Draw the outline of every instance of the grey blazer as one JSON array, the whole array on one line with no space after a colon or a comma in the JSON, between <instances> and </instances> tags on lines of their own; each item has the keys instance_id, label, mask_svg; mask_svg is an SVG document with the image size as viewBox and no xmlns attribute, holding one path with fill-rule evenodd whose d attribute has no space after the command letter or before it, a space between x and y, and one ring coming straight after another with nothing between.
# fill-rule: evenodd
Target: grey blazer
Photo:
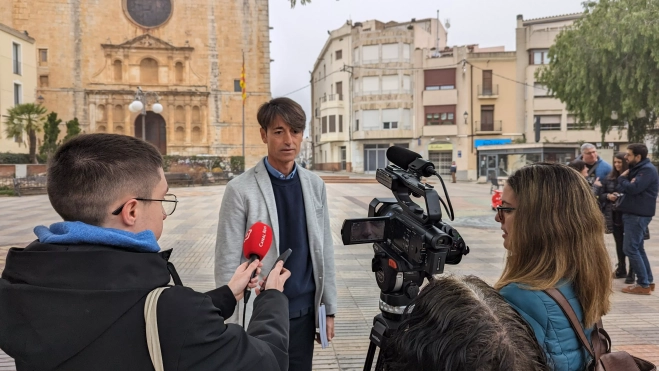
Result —
<instances>
[{"instance_id":1,"label":"grey blazer","mask_svg":"<svg viewBox=\"0 0 659 371\"><path fill-rule=\"evenodd\" d=\"M271 181L263 160L260 160L257 165L229 182L225 190L219 215L218 232L216 243L215 266L215 282L218 287L227 284L240 264L246 260L242 252L243 239L248 227L259 221L271 226L274 233L272 246L263 260L263 274L267 274L281 251L285 251L288 247L279 245L279 231L277 210ZM316 290L315 296L316 326L318 321L317 311L321 303L325 305L327 314L335 314L337 309L337 298L335 278L334 254L325 184L318 176L298 165L296 176L300 177L306 216L307 230ZM234 314L228 321L238 323L242 321L243 304L241 300ZM252 303L255 295L251 295L247 310L247 318L251 316Z\"/></svg>"}]
</instances>

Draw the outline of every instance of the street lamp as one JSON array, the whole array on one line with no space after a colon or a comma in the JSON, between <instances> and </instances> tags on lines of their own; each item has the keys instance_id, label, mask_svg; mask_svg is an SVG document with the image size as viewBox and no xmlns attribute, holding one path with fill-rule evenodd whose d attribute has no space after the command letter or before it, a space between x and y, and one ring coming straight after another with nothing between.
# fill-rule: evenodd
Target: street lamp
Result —
<instances>
[{"instance_id":1,"label":"street lamp","mask_svg":"<svg viewBox=\"0 0 659 371\"><path fill-rule=\"evenodd\" d=\"M141 112L142 116L142 139L146 140L145 118L146 114L146 106L149 101L149 95L155 100L151 107L153 112L157 114L161 113L163 110L163 106L159 102L159 95L155 92L143 91L139 86L136 93L135 99L129 106L129 111L134 113Z\"/></svg>"},{"instance_id":2,"label":"street lamp","mask_svg":"<svg viewBox=\"0 0 659 371\"><path fill-rule=\"evenodd\" d=\"M465 111L463 115L464 119L465 126L467 124L468 116L469 116L467 111Z\"/></svg>"},{"instance_id":3,"label":"street lamp","mask_svg":"<svg viewBox=\"0 0 659 371\"><path fill-rule=\"evenodd\" d=\"M612 120L616 120L618 119L618 115L617 111L612 111L611 114L611 118Z\"/></svg>"},{"instance_id":4,"label":"street lamp","mask_svg":"<svg viewBox=\"0 0 659 371\"><path fill-rule=\"evenodd\" d=\"M43 96L41 95L40 94L37 98L37 99L38 104L42 105L45 100Z\"/></svg>"}]
</instances>

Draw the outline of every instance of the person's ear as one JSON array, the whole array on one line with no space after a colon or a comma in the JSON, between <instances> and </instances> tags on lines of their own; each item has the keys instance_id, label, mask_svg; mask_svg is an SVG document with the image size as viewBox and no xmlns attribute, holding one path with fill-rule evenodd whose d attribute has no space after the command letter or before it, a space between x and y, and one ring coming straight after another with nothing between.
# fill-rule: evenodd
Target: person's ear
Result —
<instances>
[{"instance_id":1,"label":"person's ear","mask_svg":"<svg viewBox=\"0 0 659 371\"><path fill-rule=\"evenodd\" d=\"M260 132L263 143L267 144L267 133L265 129L261 128L260 127Z\"/></svg>"},{"instance_id":2,"label":"person's ear","mask_svg":"<svg viewBox=\"0 0 659 371\"><path fill-rule=\"evenodd\" d=\"M138 213L137 207L138 205L138 200L133 199L124 204L122 211L119 215L123 223L128 226L132 226L136 224Z\"/></svg>"}]
</instances>

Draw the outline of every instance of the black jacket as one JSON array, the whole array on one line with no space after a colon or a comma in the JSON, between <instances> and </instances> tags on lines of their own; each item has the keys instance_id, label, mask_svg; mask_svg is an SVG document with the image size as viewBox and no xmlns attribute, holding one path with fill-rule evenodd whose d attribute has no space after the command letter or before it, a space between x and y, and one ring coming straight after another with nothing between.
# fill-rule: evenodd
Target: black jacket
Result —
<instances>
[{"instance_id":1,"label":"black jacket","mask_svg":"<svg viewBox=\"0 0 659 371\"><path fill-rule=\"evenodd\" d=\"M614 222L618 222L619 216L618 211L614 210L614 206L615 202L610 201L607 197L608 195L616 192L617 184L617 179L612 179L608 177L599 180L603 185L600 187L594 187L596 195L605 219L606 232L610 234L613 230L613 226Z\"/></svg>"},{"instance_id":2,"label":"black jacket","mask_svg":"<svg viewBox=\"0 0 659 371\"><path fill-rule=\"evenodd\" d=\"M144 308L146 296L152 289L168 285L170 278L169 264L175 281L181 282L167 259L172 250L159 253L144 253L130 252L111 247L82 245L69 246L34 243L24 249L10 248L0 283L0 347L16 361L17 370L153 370L146 342ZM163 291L157 306L158 329L165 370L262 370L285 371L288 367L288 302L284 294L275 290L267 290L256 298L253 316L246 334L241 326L223 323L232 313L237 302L227 286L203 294L182 286L177 285Z\"/></svg>"},{"instance_id":3,"label":"black jacket","mask_svg":"<svg viewBox=\"0 0 659 371\"><path fill-rule=\"evenodd\" d=\"M617 190L625 195L621 205L616 209L625 214L630 214L647 217L655 216L657 195L659 190L659 176L654 165L646 158L634 166L629 169L629 173L627 177L619 176Z\"/></svg>"}]
</instances>

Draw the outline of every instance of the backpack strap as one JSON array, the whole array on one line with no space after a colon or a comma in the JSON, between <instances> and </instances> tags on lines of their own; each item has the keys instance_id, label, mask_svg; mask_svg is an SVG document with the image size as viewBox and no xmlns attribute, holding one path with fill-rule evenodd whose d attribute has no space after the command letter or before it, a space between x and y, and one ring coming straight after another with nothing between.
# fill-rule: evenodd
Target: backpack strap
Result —
<instances>
[{"instance_id":1,"label":"backpack strap","mask_svg":"<svg viewBox=\"0 0 659 371\"><path fill-rule=\"evenodd\" d=\"M594 351L584 332L581 324L575 312L563 294L557 288L549 288L551 289L542 290L557 303L569 321L572 328L584 347L594 359L596 363L598 362L602 353L601 347L596 346ZM596 327L595 331L599 333L599 328L601 328L601 319ZM598 335L596 339L600 339Z\"/></svg>"},{"instance_id":2,"label":"backpack strap","mask_svg":"<svg viewBox=\"0 0 659 371\"><path fill-rule=\"evenodd\" d=\"M163 371L164 369L158 331L157 314L157 304L159 297L167 287L158 287L150 292L147 296L144 309L144 314L146 326L146 331L147 343L151 360L154 367L155 371Z\"/></svg>"}]
</instances>

